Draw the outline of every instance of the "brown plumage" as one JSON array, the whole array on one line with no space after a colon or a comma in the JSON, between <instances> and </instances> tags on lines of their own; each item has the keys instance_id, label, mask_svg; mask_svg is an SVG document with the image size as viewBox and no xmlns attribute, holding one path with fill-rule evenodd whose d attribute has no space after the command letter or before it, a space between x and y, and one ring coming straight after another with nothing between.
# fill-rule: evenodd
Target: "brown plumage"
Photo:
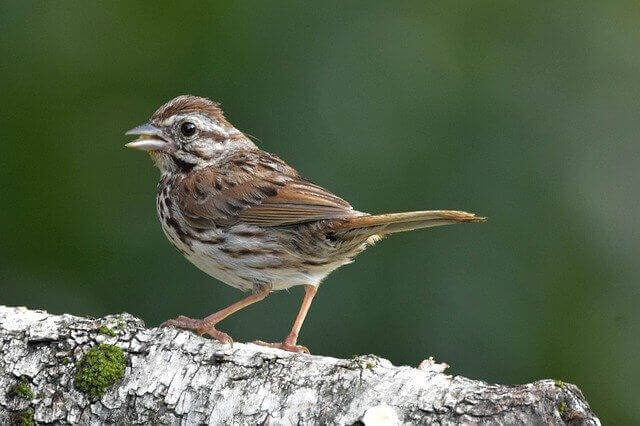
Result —
<instances>
[{"instance_id":1,"label":"brown plumage","mask_svg":"<svg viewBox=\"0 0 640 426\"><path fill-rule=\"evenodd\" d=\"M230 225L240 223L270 227L296 224L326 219L341 218L359 215L346 201L299 176L295 170L273 155L257 150L233 152L220 164L205 167L194 171L180 180L176 189L182 210L188 221L191 217L199 222L193 226L202 226L208 223L210 227Z\"/></svg>"},{"instance_id":2,"label":"brown plumage","mask_svg":"<svg viewBox=\"0 0 640 426\"><path fill-rule=\"evenodd\" d=\"M215 328L216 324L230 314L265 297L271 291L298 285L305 285L305 297L291 332L283 342L274 344L258 343L294 351L307 351L305 347L297 345L298 333L318 286L324 277L340 266L351 262L357 254L386 235L416 229L462 222L477 222L485 219L466 212L441 210L373 215L355 210L348 202L299 175L297 171L277 157L258 149L253 142L229 123L217 104L206 99L192 96L181 96L164 105L153 115L148 123L131 130L128 134L138 134L140 138L126 146L148 151L162 173L158 186L157 209L163 230L173 245L195 265L210 275L236 288L253 290L253 294L232 305L199 321L181 316L166 324L195 330L201 334L206 333L222 341L231 342L231 338Z\"/></svg>"}]
</instances>

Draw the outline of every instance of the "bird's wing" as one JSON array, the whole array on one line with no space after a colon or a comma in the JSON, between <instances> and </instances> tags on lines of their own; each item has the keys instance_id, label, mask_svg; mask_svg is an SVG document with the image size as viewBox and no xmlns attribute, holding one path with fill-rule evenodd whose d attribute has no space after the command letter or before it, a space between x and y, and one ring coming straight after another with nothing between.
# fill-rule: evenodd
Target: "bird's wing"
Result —
<instances>
[{"instance_id":1,"label":"bird's wing","mask_svg":"<svg viewBox=\"0 0 640 426\"><path fill-rule=\"evenodd\" d=\"M295 170L278 158L262 151L245 151L231 156L220 164L194 171L177 183L176 189L182 213L192 226L204 229L219 226L243 223L268 227L289 225L320 220L352 217L362 215L351 207L349 203L321 187L310 182L299 176Z\"/></svg>"}]
</instances>

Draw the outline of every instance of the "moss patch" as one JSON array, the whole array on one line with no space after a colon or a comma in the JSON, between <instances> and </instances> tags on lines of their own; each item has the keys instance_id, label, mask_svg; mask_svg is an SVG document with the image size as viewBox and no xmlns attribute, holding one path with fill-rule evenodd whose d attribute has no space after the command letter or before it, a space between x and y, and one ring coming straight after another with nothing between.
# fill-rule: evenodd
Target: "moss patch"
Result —
<instances>
[{"instance_id":1,"label":"moss patch","mask_svg":"<svg viewBox=\"0 0 640 426\"><path fill-rule=\"evenodd\" d=\"M101 344L90 349L88 353L78 362L75 377L75 388L92 398L98 398L104 394L106 388L114 384L123 378L126 364L126 358L122 350L116 346L105 344Z\"/></svg>"},{"instance_id":2,"label":"moss patch","mask_svg":"<svg viewBox=\"0 0 640 426\"><path fill-rule=\"evenodd\" d=\"M559 388L562 389L564 388L564 384L562 380L557 379L555 380L554 381L554 385Z\"/></svg>"},{"instance_id":3,"label":"moss patch","mask_svg":"<svg viewBox=\"0 0 640 426\"><path fill-rule=\"evenodd\" d=\"M352 359L350 363L350 368L356 369L361 368L365 368L370 370L374 368L378 365L378 359L371 355L353 355Z\"/></svg>"},{"instance_id":4,"label":"moss patch","mask_svg":"<svg viewBox=\"0 0 640 426\"><path fill-rule=\"evenodd\" d=\"M557 408L558 408L558 411L561 417L563 416L567 408L567 404L565 401L561 401L563 402L560 402Z\"/></svg>"},{"instance_id":5,"label":"moss patch","mask_svg":"<svg viewBox=\"0 0 640 426\"><path fill-rule=\"evenodd\" d=\"M102 325L97 329L98 333L112 337L114 337L117 335L116 334L113 330L108 327L104 325Z\"/></svg>"},{"instance_id":6,"label":"moss patch","mask_svg":"<svg viewBox=\"0 0 640 426\"><path fill-rule=\"evenodd\" d=\"M9 389L8 395L11 397L16 397L28 400L32 399L34 397L33 393L29 387L27 378L23 376L19 380L18 382Z\"/></svg>"},{"instance_id":7,"label":"moss patch","mask_svg":"<svg viewBox=\"0 0 640 426\"><path fill-rule=\"evenodd\" d=\"M11 420L12 425L27 426L34 426L34 411L31 407L25 410L12 415L12 422Z\"/></svg>"}]
</instances>

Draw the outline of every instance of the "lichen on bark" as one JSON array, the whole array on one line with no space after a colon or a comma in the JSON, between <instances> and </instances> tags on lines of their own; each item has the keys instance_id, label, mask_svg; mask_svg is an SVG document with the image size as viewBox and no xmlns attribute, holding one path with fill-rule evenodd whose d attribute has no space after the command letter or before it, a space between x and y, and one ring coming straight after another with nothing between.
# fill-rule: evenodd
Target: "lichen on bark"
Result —
<instances>
[{"instance_id":1,"label":"lichen on bark","mask_svg":"<svg viewBox=\"0 0 640 426\"><path fill-rule=\"evenodd\" d=\"M67 424L137 423L156 424L373 424L378 421L418 424L563 424L567 422L596 425L601 424L576 385L543 379L526 385L506 386L446 374L447 365L427 358L416 368L392 365L389 361L372 355L347 360L288 352L249 344L235 343L233 347L173 328L146 328L142 321L128 314L93 319L64 315L52 315L42 311L0 306L0 424L24 422ZM25 399L9 395L8 391L21 377L28 384L34 398ZM115 336L104 335L96 330L102 325L118 331Z\"/></svg>"}]
</instances>

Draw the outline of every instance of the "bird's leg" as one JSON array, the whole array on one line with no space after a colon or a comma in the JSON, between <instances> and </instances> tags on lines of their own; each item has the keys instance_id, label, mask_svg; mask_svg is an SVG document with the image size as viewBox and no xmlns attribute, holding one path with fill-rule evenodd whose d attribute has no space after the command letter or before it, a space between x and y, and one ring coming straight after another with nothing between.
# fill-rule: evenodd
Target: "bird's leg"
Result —
<instances>
[{"instance_id":1,"label":"bird's leg","mask_svg":"<svg viewBox=\"0 0 640 426\"><path fill-rule=\"evenodd\" d=\"M174 319L169 320L162 324L165 326L172 326L184 329L193 330L199 335L207 334L215 339L225 343L233 344L232 338L227 334L216 329L215 325L230 315L249 305L262 300L268 295L271 290L272 286L260 286L256 292L236 302L229 306L202 319L192 319L185 316L180 316Z\"/></svg>"},{"instance_id":2,"label":"bird's leg","mask_svg":"<svg viewBox=\"0 0 640 426\"><path fill-rule=\"evenodd\" d=\"M293 352L300 352L309 353L309 350L305 346L297 345L297 341L300 330L311 305L313 299L317 291L317 287L312 285L305 285L305 294L300 309L289 334L282 342L276 343L270 343L261 341L252 342L259 345L277 348Z\"/></svg>"}]
</instances>

